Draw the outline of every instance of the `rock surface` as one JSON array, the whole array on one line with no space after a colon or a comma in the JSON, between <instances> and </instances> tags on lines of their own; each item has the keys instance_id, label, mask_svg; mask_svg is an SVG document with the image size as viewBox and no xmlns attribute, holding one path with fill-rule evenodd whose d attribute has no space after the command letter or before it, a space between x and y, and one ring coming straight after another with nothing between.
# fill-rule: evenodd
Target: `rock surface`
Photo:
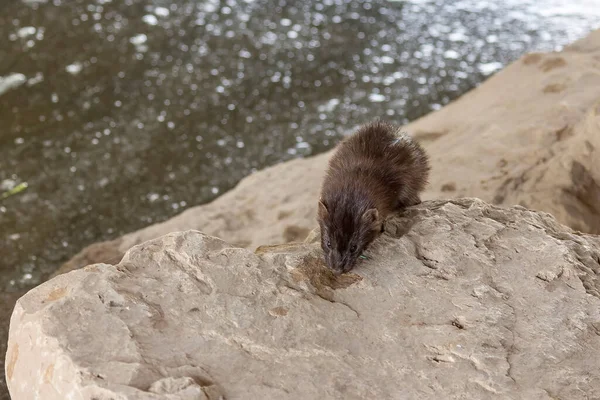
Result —
<instances>
[{"instance_id":1,"label":"rock surface","mask_svg":"<svg viewBox=\"0 0 600 400\"><path fill-rule=\"evenodd\" d=\"M196 231L172 233L131 248L117 266L98 264L55 277L20 298L12 315L6 373L13 400L42 399L250 399L587 399L600 397L600 237L576 233L556 222L551 216L517 207L505 210L473 198L447 201L428 201L386 221L386 232L374 245L368 256L352 273L335 278L323 268L316 230L302 243L260 247L253 253Z\"/></svg>"},{"instance_id":2,"label":"rock surface","mask_svg":"<svg viewBox=\"0 0 600 400\"><path fill-rule=\"evenodd\" d=\"M25 294L24 290L16 292L8 292L0 293L0 319L1 323L0 328L0 400L10 400L4 372L4 356L7 350L8 332L8 325L10 317L14 307L14 305L18 298Z\"/></svg>"},{"instance_id":3,"label":"rock surface","mask_svg":"<svg viewBox=\"0 0 600 400\"><path fill-rule=\"evenodd\" d=\"M494 204L507 205L519 204L526 207L551 213L562 223L584 232L600 234L600 145L600 30L597 30L558 53L525 55L456 101L407 125L404 129L421 141L432 158L431 184L423 199L477 197ZM192 208L165 222L153 225L102 245L97 244L85 249L61 268L59 274L88 264L83 261L104 262L119 257L132 246L174 231L194 229L222 238L230 243L253 250L258 245L302 240L315 224L317 197L330 152L305 159L300 159L277 165L254 174L241 181L237 187L208 204Z\"/></svg>"}]
</instances>

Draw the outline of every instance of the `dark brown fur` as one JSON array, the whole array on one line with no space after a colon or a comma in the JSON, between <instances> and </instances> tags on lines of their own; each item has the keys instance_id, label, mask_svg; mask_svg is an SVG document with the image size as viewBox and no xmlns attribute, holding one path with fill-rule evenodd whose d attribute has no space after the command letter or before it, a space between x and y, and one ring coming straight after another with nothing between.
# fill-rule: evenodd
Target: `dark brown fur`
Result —
<instances>
[{"instance_id":1,"label":"dark brown fur","mask_svg":"<svg viewBox=\"0 0 600 400\"><path fill-rule=\"evenodd\" d=\"M384 219L391 213L412 205L420 204L420 193L426 186L430 168L427 155L419 144L407 135L400 132L399 128L384 122L374 122L361 126L357 132L340 143L335 153L329 161L329 167L322 186L321 196L318 207L318 220L321 231L321 246L324 252L326 264L336 273L345 273L354 268L357 259L382 232Z\"/></svg>"}]
</instances>

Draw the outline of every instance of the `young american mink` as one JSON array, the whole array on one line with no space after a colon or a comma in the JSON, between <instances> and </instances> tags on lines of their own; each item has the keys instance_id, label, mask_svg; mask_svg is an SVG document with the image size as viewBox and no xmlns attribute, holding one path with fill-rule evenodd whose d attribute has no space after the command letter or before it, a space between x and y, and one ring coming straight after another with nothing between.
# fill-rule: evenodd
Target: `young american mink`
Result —
<instances>
[{"instance_id":1,"label":"young american mink","mask_svg":"<svg viewBox=\"0 0 600 400\"><path fill-rule=\"evenodd\" d=\"M321 246L324 252L327 266L336 274L348 272L355 267L357 259L383 231L383 222L390 213L421 203L419 194L426 186L430 168L428 158L422 147L409 136L401 132L399 128L384 122L373 122L360 127L356 133L342 141L330 161L321 191L321 197L318 204L318 220L321 231Z\"/></svg>"}]
</instances>

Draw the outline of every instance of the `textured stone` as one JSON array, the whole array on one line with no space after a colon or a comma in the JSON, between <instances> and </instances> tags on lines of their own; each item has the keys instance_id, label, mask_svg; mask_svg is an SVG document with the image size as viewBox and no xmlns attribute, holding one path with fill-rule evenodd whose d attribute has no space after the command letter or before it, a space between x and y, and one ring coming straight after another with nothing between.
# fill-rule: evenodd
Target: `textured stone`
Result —
<instances>
[{"instance_id":1,"label":"textured stone","mask_svg":"<svg viewBox=\"0 0 600 400\"><path fill-rule=\"evenodd\" d=\"M7 350L8 330L8 325L11 313L12 313L16 300L23 295L26 291L19 291L17 292L6 292L0 293L0 319L1 323L0 328L0 400L10 400L6 383L4 371L4 356Z\"/></svg>"},{"instance_id":2,"label":"textured stone","mask_svg":"<svg viewBox=\"0 0 600 400\"><path fill-rule=\"evenodd\" d=\"M257 399L585 399L600 398L600 238L571 231L546 214L520 208L504 209L473 199L426 202L386 221L386 231L354 272L336 278L323 267L316 230L302 243L260 247L253 253L196 231L172 233L131 248L117 266L98 264L57 276L29 292L17 302L11 321L6 375L13 400L42 399Z\"/></svg>"}]
</instances>

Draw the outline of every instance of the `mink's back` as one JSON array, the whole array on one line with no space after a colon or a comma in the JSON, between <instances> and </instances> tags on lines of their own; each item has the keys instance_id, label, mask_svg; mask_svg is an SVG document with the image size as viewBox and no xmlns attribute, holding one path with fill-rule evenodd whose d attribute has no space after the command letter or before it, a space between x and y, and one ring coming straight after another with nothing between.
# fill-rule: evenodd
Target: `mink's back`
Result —
<instances>
[{"instance_id":1,"label":"mink's back","mask_svg":"<svg viewBox=\"0 0 600 400\"><path fill-rule=\"evenodd\" d=\"M427 155L418 143L408 136L399 132L398 128L385 122L374 122L361 126L357 132L340 143L335 153L330 160L327 174L323 183L322 196L332 198L338 197L342 192L347 196L349 191L358 191L357 195L370 196L376 205L386 211L419 203L419 194L426 186L430 168Z\"/></svg>"}]
</instances>

